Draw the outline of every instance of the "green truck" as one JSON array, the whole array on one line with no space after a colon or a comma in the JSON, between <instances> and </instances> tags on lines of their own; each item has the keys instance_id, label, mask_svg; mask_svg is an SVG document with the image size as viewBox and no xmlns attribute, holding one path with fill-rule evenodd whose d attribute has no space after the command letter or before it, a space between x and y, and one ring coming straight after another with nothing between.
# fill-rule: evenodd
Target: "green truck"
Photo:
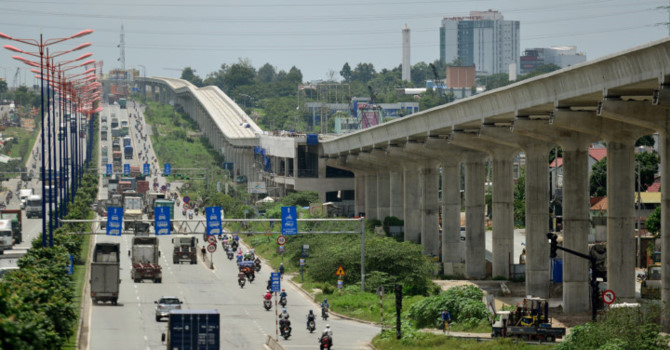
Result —
<instances>
[{"instance_id":1,"label":"green truck","mask_svg":"<svg viewBox=\"0 0 670 350\"><path fill-rule=\"evenodd\" d=\"M22 221L21 210L11 209L5 209L0 212L0 219L7 220L11 221L12 235L15 244L18 244L22 242Z\"/></svg>"},{"instance_id":2,"label":"green truck","mask_svg":"<svg viewBox=\"0 0 670 350\"><path fill-rule=\"evenodd\" d=\"M119 104L121 109L126 109L127 102L126 98L120 98L119 100Z\"/></svg>"}]
</instances>

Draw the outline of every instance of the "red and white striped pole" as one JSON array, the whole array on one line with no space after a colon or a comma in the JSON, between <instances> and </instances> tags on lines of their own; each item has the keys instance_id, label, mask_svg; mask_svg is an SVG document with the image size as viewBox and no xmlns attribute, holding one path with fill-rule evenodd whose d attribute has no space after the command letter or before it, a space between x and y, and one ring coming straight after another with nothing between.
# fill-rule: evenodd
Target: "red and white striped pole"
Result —
<instances>
[{"instance_id":1,"label":"red and white striped pole","mask_svg":"<svg viewBox=\"0 0 670 350\"><path fill-rule=\"evenodd\" d=\"M276 329L276 340L278 343L278 334L279 330L278 317L277 296L277 292L274 292L275 308L275 313L276 319L275 317Z\"/></svg>"}]
</instances>

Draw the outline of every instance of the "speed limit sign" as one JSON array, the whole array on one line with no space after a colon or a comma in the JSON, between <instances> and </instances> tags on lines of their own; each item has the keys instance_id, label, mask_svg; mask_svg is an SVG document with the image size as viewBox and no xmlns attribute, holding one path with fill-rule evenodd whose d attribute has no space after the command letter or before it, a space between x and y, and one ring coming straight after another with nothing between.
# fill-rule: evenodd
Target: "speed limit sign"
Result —
<instances>
[{"instance_id":1,"label":"speed limit sign","mask_svg":"<svg viewBox=\"0 0 670 350\"><path fill-rule=\"evenodd\" d=\"M213 244L217 243L216 242L216 237L215 235L211 235L207 237L207 239L208 243Z\"/></svg>"},{"instance_id":2,"label":"speed limit sign","mask_svg":"<svg viewBox=\"0 0 670 350\"><path fill-rule=\"evenodd\" d=\"M284 245L286 242L286 237L282 235L280 235L277 239L277 243L280 245Z\"/></svg>"},{"instance_id":3,"label":"speed limit sign","mask_svg":"<svg viewBox=\"0 0 670 350\"><path fill-rule=\"evenodd\" d=\"M217 245L212 243L210 243L207 247L207 251L211 253L214 253L216 251L217 247Z\"/></svg>"}]
</instances>

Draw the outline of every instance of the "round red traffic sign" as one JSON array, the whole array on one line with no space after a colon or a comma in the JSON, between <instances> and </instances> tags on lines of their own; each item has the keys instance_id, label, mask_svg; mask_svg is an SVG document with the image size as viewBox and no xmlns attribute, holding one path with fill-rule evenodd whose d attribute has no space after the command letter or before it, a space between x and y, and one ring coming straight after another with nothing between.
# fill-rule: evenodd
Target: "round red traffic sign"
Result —
<instances>
[{"instance_id":1,"label":"round red traffic sign","mask_svg":"<svg viewBox=\"0 0 670 350\"><path fill-rule=\"evenodd\" d=\"M188 196L184 196L183 198L183 202L185 203L189 203L190 199L190 197Z\"/></svg>"},{"instance_id":2,"label":"round red traffic sign","mask_svg":"<svg viewBox=\"0 0 670 350\"><path fill-rule=\"evenodd\" d=\"M207 241L211 244L215 244L216 242L216 237L215 235L211 235L207 237Z\"/></svg>"},{"instance_id":3,"label":"round red traffic sign","mask_svg":"<svg viewBox=\"0 0 670 350\"><path fill-rule=\"evenodd\" d=\"M603 302L608 305L612 304L615 300L616 299L615 294L612 290L607 290L603 292L602 297Z\"/></svg>"},{"instance_id":4,"label":"round red traffic sign","mask_svg":"<svg viewBox=\"0 0 670 350\"><path fill-rule=\"evenodd\" d=\"M210 243L207 247L207 251L211 253L214 253L216 251L217 247L217 245L212 243Z\"/></svg>"},{"instance_id":5,"label":"round red traffic sign","mask_svg":"<svg viewBox=\"0 0 670 350\"><path fill-rule=\"evenodd\" d=\"M277 239L277 243L280 245L284 245L286 242L286 237L282 235L280 235Z\"/></svg>"}]
</instances>

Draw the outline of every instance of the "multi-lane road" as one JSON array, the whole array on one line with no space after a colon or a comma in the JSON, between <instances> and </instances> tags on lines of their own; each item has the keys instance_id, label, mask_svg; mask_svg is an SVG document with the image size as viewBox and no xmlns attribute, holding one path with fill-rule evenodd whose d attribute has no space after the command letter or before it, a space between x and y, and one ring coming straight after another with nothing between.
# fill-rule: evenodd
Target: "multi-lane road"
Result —
<instances>
[{"instance_id":1,"label":"multi-lane road","mask_svg":"<svg viewBox=\"0 0 670 350\"><path fill-rule=\"evenodd\" d=\"M90 298L86 298L87 307L90 307L90 318L85 320L89 334L86 341L90 349L161 349L166 347L161 342L161 334L165 332L167 323L155 321L155 301L162 296L175 296L182 300L184 309L217 309L221 315L221 349L262 349L268 335L276 335L275 308L267 312L262 305L262 298L271 269L265 264L258 274L255 281L240 288L237 283L237 264L227 259L225 254L220 248L213 255L214 269L210 269L210 255L205 263L199 253L197 265L186 264L178 265L172 263L172 245L170 237L160 236L160 263L163 269L162 283L156 284L151 282L135 283L130 278L131 263L128 254L132 237L128 235L117 237L99 235L94 237L94 242L117 242L121 244L121 281L118 305L104 304L90 304ZM303 349L318 348L317 337L327 323L318 319L316 332L310 335L305 326L307 312L313 308L318 316L318 306L290 283L283 281L282 286L288 293L287 310L291 316L293 331L292 336L287 340L280 338L279 342L287 349ZM331 317L328 321L334 333L334 346L338 349L364 349L373 336L379 332L379 328L368 324ZM132 162L137 162L137 152L147 148L150 161L154 156L148 135L145 142L134 126L138 117L144 137L152 129L145 124L140 107L128 101L128 109L120 109L118 105L108 105L102 113L107 115L108 124L112 112L122 120L128 120L135 152ZM175 208L175 219L183 219L181 208ZM100 197L106 198L106 189L101 186ZM152 171L160 170L157 163L151 163ZM107 143L111 159L111 133ZM202 236L198 234L199 246L203 245ZM164 185L165 179L159 177L159 182ZM128 119L128 113L132 113L133 117Z\"/></svg>"}]
</instances>

